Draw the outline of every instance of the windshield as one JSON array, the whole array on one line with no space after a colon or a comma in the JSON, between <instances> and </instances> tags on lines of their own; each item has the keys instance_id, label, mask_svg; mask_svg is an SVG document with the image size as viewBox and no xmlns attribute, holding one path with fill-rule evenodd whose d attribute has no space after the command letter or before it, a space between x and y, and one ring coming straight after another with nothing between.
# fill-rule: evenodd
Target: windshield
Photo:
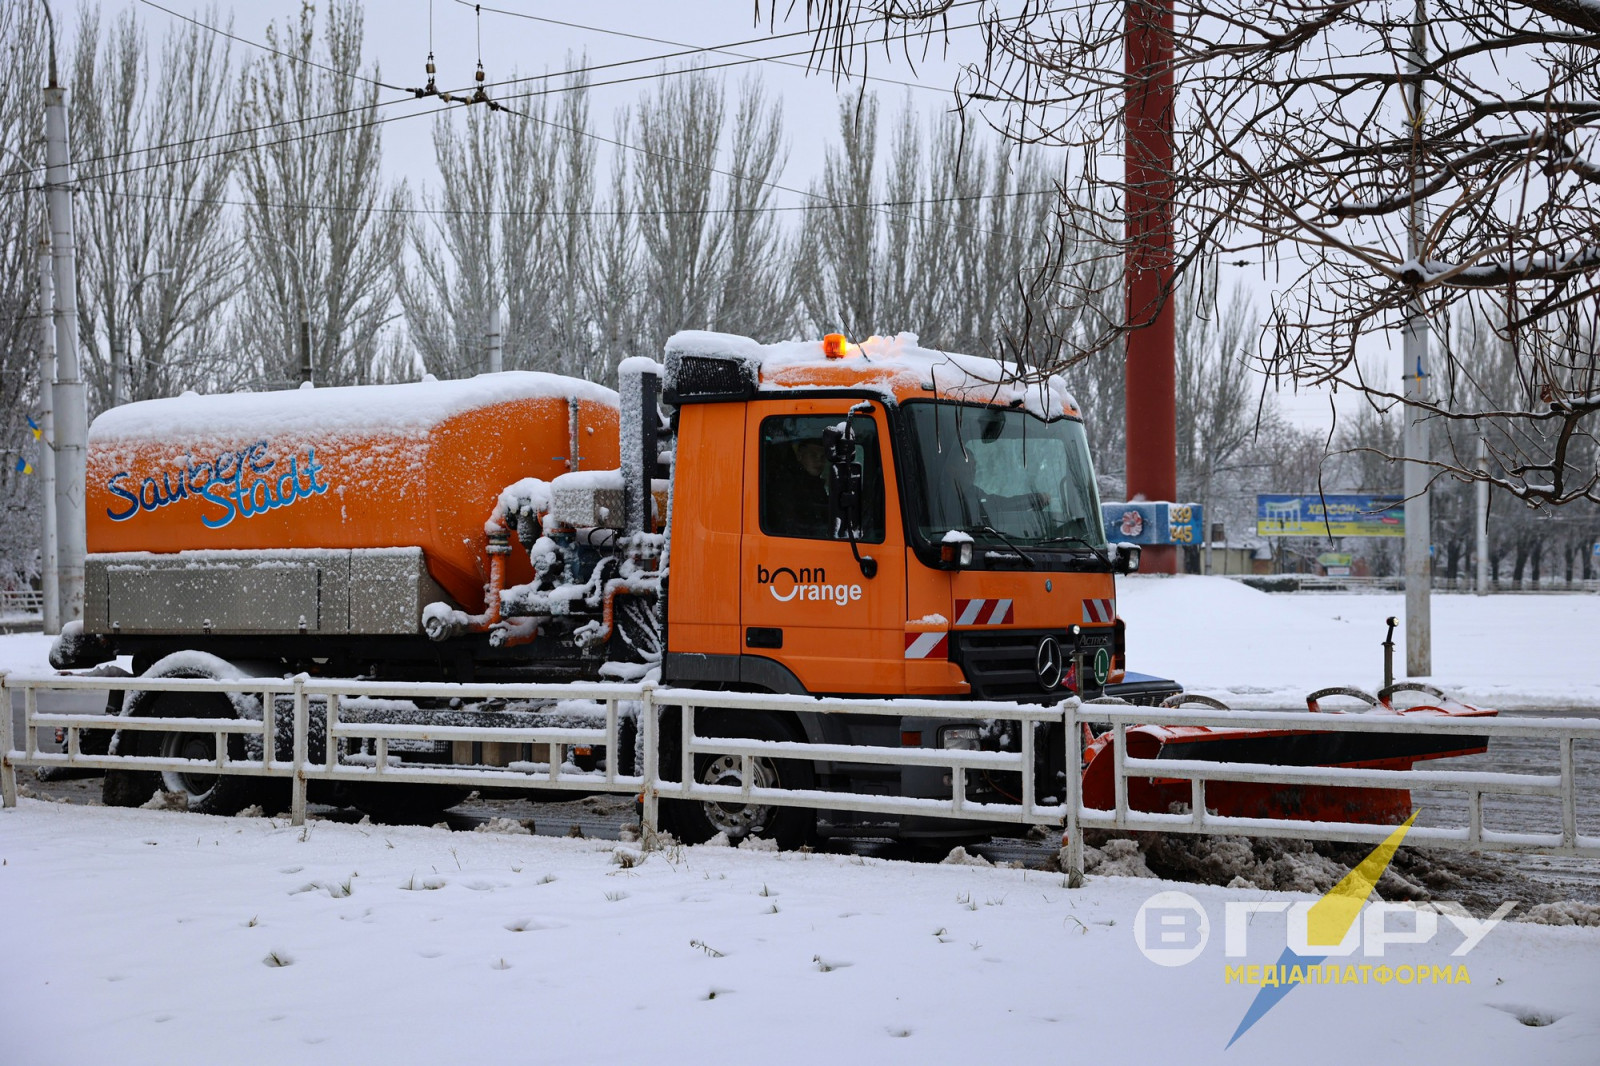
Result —
<instances>
[{"instance_id":1,"label":"windshield","mask_svg":"<svg viewBox=\"0 0 1600 1066\"><path fill-rule=\"evenodd\" d=\"M1104 549L1106 545L1095 481L1083 423L1065 418L1048 423L1026 412L919 401L905 405L922 492L913 523L926 541L937 544L948 530L962 530L982 544Z\"/></svg>"}]
</instances>

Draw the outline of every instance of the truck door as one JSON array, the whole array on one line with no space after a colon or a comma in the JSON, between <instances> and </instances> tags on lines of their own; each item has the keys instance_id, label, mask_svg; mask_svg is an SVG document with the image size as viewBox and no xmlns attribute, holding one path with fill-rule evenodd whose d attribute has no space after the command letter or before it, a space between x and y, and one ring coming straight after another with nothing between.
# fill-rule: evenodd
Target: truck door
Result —
<instances>
[{"instance_id":1,"label":"truck door","mask_svg":"<svg viewBox=\"0 0 1600 1066\"><path fill-rule=\"evenodd\" d=\"M770 658L792 672L808 692L842 694L897 694L904 691L905 545L884 405L873 402L871 414L848 415L858 398L764 400L750 404L746 426L745 515L741 557L741 619L744 655ZM855 457L862 470L862 520L855 550L876 564L874 577L865 576L848 539L837 531L830 503L834 478L823 436L849 418L856 437Z\"/></svg>"}]
</instances>

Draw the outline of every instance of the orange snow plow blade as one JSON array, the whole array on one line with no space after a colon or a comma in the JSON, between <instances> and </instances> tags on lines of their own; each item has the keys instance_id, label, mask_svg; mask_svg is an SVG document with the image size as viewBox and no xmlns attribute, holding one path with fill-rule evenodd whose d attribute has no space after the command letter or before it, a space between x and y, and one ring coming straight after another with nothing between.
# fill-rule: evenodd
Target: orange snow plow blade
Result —
<instances>
[{"instance_id":1,"label":"orange snow plow blade","mask_svg":"<svg viewBox=\"0 0 1600 1066\"><path fill-rule=\"evenodd\" d=\"M1419 761L1487 752L1487 736L1356 732L1193 726L1138 725L1126 728L1127 758L1156 760L1175 759L1299 767L1336 767L1409 771ZM1387 823L1402 821L1413 811L1409 789L1206 781L1206 806L1219 816L1251 818L1288 818L1313 821ZM1400 708L1353 689L1324 689L1306 698L1310 711L1319 711L1318 699L1334 693L1356 696L1370 704L1367 714L1462 718L1493 717L1498 712L1465 705L1428 686L1400 685L1385 691L1422 691L1432 702ZM1099 734L1086 748L1082 799L1086 807L1108 810L1115 808L1113 733ZM1190 782L1186 779L1128 777L1128 805L1131 810L1164 813L1191 800ZM1225 710L1225 706L1205 699L1206 704Z\"/></svg>"}]
</instances>

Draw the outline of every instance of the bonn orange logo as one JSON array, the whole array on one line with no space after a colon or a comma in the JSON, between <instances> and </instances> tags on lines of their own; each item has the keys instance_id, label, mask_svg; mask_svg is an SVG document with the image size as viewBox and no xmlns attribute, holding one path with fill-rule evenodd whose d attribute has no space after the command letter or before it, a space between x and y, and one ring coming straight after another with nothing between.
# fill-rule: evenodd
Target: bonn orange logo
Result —
<instances>
[{"instance_id":1,"label":"bonn orange logo","mask_svg":"<svg viewBox=\"0 0 1600 1066\"><path fill-rule=\"evenodd\" d=\"M796 600L830 602L842 605L860 600L864 591L859 584L829 584L823 567L802 567L797 571L788 567L779 567L769 572L764 566L757 565L757 583L766 586L777 601L786 602Z\"/></svg>"}]
</instances>

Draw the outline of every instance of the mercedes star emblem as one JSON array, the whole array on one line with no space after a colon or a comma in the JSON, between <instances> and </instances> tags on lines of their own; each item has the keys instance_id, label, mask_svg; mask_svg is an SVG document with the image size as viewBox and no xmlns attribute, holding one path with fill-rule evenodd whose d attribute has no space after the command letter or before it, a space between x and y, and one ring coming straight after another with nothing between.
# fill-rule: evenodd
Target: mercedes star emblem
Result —
<instances>
[{"instance_id":1,"label":"mercedes star emblem","mask_svg":"<svg viewBox=\"0 0 1600 1066\"><path fill-rule=\"evenodd\" d=\"M1056 639L1046 635L1039 643L1036 655L1036 673L1043 687L1047 690L1055 688L1060 682L1062 675L1063 659L1060 647Z\"/></svg>"}]
</instances>

